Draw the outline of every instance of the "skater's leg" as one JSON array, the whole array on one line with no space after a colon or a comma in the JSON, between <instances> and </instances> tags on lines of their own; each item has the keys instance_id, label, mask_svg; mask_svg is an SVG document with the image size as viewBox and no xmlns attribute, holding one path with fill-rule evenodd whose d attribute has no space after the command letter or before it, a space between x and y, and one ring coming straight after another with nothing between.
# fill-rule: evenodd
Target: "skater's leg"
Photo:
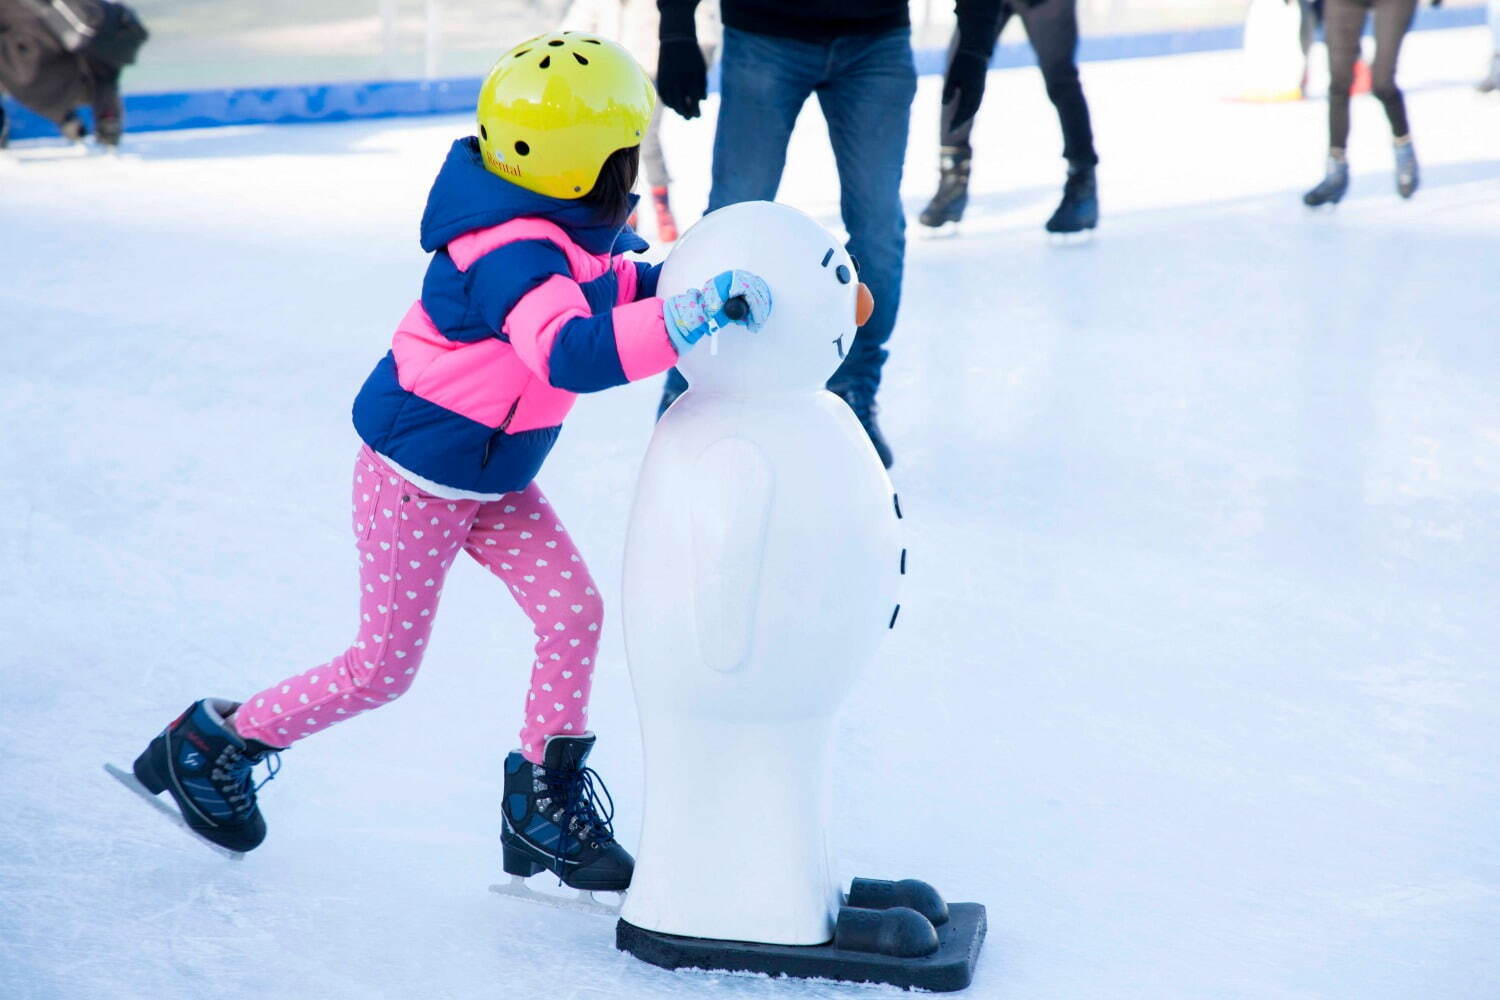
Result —
<instances>
[{"instance_id":1,"label":"skater's leg","mask_svg":"<svg viewBox=\"0 0 1500 1000\"><path fill-rule=\"evenodd\" d=\"M1403 95L1396 83L1397 64L1402 43L1415 14L1416 0L1376 0L1374 7L1374 27L1376 38L1376 50L1372 68L1372 92L1383 104L1394 138L1409 137L1410 129Z\"/></svg>"},{"instance_id":2,"label":"skater's leg","mask_svg":"<svg viewBox=\"0 0 1500 1000\"><path fill-rule=\"evenodd\" d=\"M515 600L532 621L537 638L524 724L519 735L523 755L533 763L542 764L547 737L554 735L580 735L588 729L588 706L603 617L602 597L557 514L535 482L523 490L482 505L464 547L468 553L507 584Z\"/></svg>"},{"instance_id":3,"label":"skater's leg","mask_svg":"<svg viewBox=\"0 0 1500 1000\"><path fill-rule=\"evenodd\" d=\"M905 220L900 191L911 104L917 86L908 30L901 29L870 36L842 38L835 42L835 57L827 80L818 87L818 96L828 127L839 175L842 219L850 237L848 248L860 263L860 277L874 295L874 313L859 330L845 360L830 382L858 385L876 391L887 354L884 347L895 324L901 296L905 241Z\"/></svg>"},{"instance_id":4,"label":"skater's leg","mask_svg":"<svg viewBox=\"0 0 1500 1000\"><path fill-rule=\"evenodd\" d=\"M240 736L282 748L334 724L395 699L408 689L421 662L447 573L479 509L478 501L448 500L432 496L404 480L366 447L356 460L353 485L354 523L360 570L360 623L353 645L328 662L278 682L246 699L232 720Z\"/></svg>"},{"instance_id":5,"label":"skater's leg","mask_svg":"<svg viewBox=\"0 0 1500 1000\"><path fill-rule=\"evenodd\" d=\"M1305 62L1316 38L1316 32L1318 19L1317 8L1312 0L1299 0L1300 13L1299 32L1299 42Z\"/></svg>"},{"instance_id":6,"label":"skater's leg","mask_svg":"<svg viewBox=\"0 0 1500 1000\"><path fill-rule=\"evenodd\" d=\"M955 93L952 99L944 103L940 111L939 133L940 145L940 176L938 189L919 215L919 222L926 227L938 228L961 220L967 205L972 153L970 138L976 115L955 125L960 97ZM944 71L945 80L959 51L960 39L956 30L950 39ZM1009 6L1002 4L997 19L996 40L1013 12Z\"/></svg>"},{"instance_id":7,"label":"skater's leg","mask_svg":"<svg viewBox=\"0 0 1500 1000\"><path fill-rule=\"evenodd\" d=\"M786 151L793 126L826 61L826 45L725 28L721 70L721 96L714 143L709 211L742 201L774 199L784 167Z\"/></svg>"},{"instance_id":8,"label":"skater's leg","mask_svg":"<svg viewBox=\"0 0 1500 1000\"><path fill-rule=\"evenodd\" d=\"M1325 0L1324 12L1325 38L1328 53L1330 77L1329 90L1329 147L1341 156L1346 147L1350 126L1349 121L1350 93L1354 77L1354 65L1359 56L1359 46L1368 8L1361 0Z\"/></svg>"},{"instance_id":9,"label":"skater's leg","mask_svg":"<svg viewBox=\"0 0 1500 1000\"><path fill-rule=\"evenodd\" d=\"M660 139L660 128L662 111L660 102L656 102L646 132L641 143L640 158L648 184L652 188L664 188L670 186L671 180Z\"/></svg>"},{"instance_id":10,"label":"skater's leg","mask_svg":"<svg viewBox=\"0 0 1500 1000\"><path fill-rule=\"evenodd\" d=\"M1076 59L1078 32L1076 13L1077 0L1047 0L1038 6L1024 9L1021 16L1046 84L1047 93L1058 114L1064 138L1064 156L1071 165L1095 165L1098 161L1092 133L1090 114L1080 80Z\"/></svg>"}]
</instances>

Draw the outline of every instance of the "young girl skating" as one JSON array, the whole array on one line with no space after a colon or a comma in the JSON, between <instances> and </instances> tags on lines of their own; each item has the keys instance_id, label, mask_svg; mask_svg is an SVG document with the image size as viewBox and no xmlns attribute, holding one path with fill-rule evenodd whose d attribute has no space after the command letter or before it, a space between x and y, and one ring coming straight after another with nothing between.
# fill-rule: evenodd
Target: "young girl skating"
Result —
<instances>
[{"instance_id":1,"label":"young girl skating","mask_svg":"<svg viewBox=\"0 0 1500 1000\"><path fill-rule=\"evenodd\" d=\"M747 309L728 309L754 330L770 314L771 294L759 277L740 271L723 272L699 289L664 300L655 296L658 268L621 256L646 246L624 223L632 207L640 144L656 102L651 81L623 48L601 38L570 32L533 38L500 58L483 85L478 105L478 136L455 141L430 192L421 225L421 243L432 255L419 298L397 325L390 351L377 364L353 403L354 424L363 442L353 469L354 530L360 561L360 617L353 645L333 658L238 701L198 700L154 739L134 762L134 776L152 795L168 792L190 828L230 852L258 847L267 832L251 778L252 767L277 751L395 698L408 689L421 662L448 569L464 553L498 576L534 624L537 640L518 748L505 759L502 839L505 871L524 877L548 868L575 889L622 890L630 884L633 861L617 843L594 795L588 703L602 620L602 600L582 558L535 480L577 395L659 374L729 319L725 304L738 298Z\"/></svg>"}]
</instances>

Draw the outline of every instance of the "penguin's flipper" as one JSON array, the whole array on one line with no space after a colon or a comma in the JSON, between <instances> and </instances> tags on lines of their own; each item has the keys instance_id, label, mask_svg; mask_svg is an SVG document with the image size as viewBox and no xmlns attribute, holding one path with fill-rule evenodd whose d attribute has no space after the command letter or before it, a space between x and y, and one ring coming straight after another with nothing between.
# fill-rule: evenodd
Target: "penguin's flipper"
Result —
<instances>
[{"instance_id":1,"label":"penguin's flipper","mask_svg":"<svg viewBox=\"0 0 1500 1000\"><path fill-rule=\"evenodd\" d=\"M743 669L750 654L774 481L774 470L759 447L743 438L720 439L702 453L694 466L691 505L694 568L692 575L695 622L700 654L709 668L728 673Z\"/></svg>"}]
</instances>

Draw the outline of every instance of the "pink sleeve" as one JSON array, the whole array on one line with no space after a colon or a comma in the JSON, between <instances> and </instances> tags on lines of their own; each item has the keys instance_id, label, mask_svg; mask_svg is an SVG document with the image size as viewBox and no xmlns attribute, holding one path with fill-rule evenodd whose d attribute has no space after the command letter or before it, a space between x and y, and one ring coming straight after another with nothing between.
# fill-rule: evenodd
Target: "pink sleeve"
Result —
<instances>
[{"instance_id":1,"label":"pink sleeve","mask_svg":"<svg viewBox=\"0 0 1500 1000\"><path fill-rule=\"evenodd\" d=\"M613 310L616 343L623 371L627 379L634 381L658 374L674 366L679 356L667 333L663 313L663 302L660 298L650 297L619 306Z\"/></svg>"},{"instance_id":2,"label":"pink sleeve","mask_svg":"<svg viewBox=\"0 0 1500 1000\"><path fill-rule=\"evenodd\" d=\"M658 374L676 363L677 353L666 331L662 299L651 297L614 308L608 313L592 316L582 289L572 279L557 274L522 297L508 313L503 330L524 366L548 384L575 392L592 391Z\"/></svg>"},{"instance_id":3,"label":"pink sleeve","mask_svg":"<svg viewBox=\"0 0 1500 1000\"><path fill-rule=\"evenodd\" d=\"M562 327L572 319L590 317L590 310L583 292L576 282L566 276L555 275L522 297L508 313L503 329L516 353L526 367L544 382L551 384L550 360L554 343Z\"/></svg>"},{"instance_id":4,"label":"pink sleeve","mask_svg":"<svg viewBox=\"0 0 1500 1000\"><path fill-rule=\"evenodd\" d=\"M618 305L633 303L637 299L638 274L634 263L623 256L614 257L612 266L617 279L618 291L616 301Z\"/></svg>"}]
</instances>

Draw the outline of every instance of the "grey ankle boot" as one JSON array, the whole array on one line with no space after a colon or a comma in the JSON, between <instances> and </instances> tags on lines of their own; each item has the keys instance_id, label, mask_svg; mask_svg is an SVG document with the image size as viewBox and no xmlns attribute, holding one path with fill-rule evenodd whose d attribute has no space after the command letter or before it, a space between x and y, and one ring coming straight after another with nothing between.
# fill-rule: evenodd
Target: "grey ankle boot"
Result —
<instances>
[{"instance_id":1,"label":"grey ankle boot","mask_svg":"<svg viewBox=\"0 0 1500 1000\"><path fill-rule=\"evenodd\" d=\"M1305 193L1303 197L1304 203L1310 207L1316 207L1326 204L1337 204L1348 190L1348 162L1339 156L1330 154L1327 163L1327 169L1324 179L1312 189Z\"/></svg>"},{"instance_id":2,"label":"grey ankle boot","mask_svg":"<svg viewBox=\"0 0 1500 1000\"><path fill-rule=\"evenodd\" d=\"M1405 199L1410 198L1419 186L1419 170L1413 144L1408 136L1404 141L1398 139L1394 145L1396 173L1396 187L1399 195Z\"/></svg>"}]
</instances>

